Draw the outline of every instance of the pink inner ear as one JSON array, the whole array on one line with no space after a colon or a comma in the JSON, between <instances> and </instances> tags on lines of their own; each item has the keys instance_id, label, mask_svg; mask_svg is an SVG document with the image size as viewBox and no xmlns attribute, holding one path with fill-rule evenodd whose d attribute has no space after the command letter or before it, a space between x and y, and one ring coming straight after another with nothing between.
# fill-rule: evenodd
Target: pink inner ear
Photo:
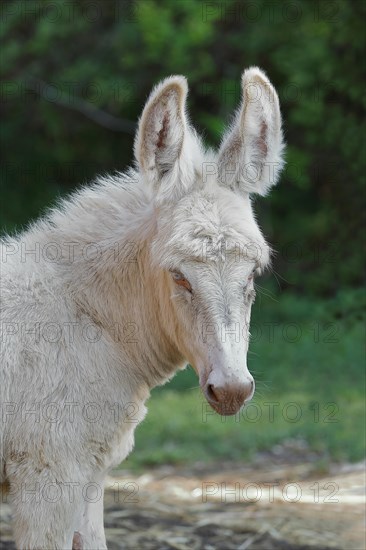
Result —
<instances>
[{"instance_id":1,"label":"pink inner ear","mask_svg":"<svg viewBox=\"0 0 366 550\"><path fill-rule=\"evenodd\" d=\"M260 136L257 142L257 145L264 157L265 156L266 156L268 152L268 149L266 140L268 127L266 123L267 122L262 121L261 125L261 129Z\"/></svg>"},{"instance_id":2,"label":"pink inner ear","mask_svg":"<svg viewBox=\"0 0 366 550\"><path fill-rule=\"evenodd\" d=\"M163 118L161 130L158 133L158 140L156 145L158 148L162 148L165 144L168 131L169 118L169 113L165 113Z\"/></svg>"},{"instance_id":3,"label":"pink inner ear","mask_svg":"<svg viewBox=\"0 0 366 550\"><path fill-rule=\"evenodd\" d=\"M81 534L78 532L74 532L73 540L72 545L72 550L83 550L83 544Z\"/></svg>"}]
</instances>

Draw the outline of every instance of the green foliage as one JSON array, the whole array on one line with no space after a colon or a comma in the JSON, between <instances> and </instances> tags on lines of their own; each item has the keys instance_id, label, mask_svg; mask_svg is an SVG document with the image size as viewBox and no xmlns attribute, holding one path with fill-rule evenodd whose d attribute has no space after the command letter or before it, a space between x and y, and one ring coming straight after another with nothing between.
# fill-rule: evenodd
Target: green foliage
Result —
<instances>
[{"instance_id":1,"label":"green foliage","mask_svg":"<svg viewBox=\"0 0 366 550\"><path fill-rule=\"evenodd\" d=\"M273 394L266 399L257 398L240 414L234 417L221 417L211 411L197 390L187 391L182 392L168 391L154 395L148 403L149 413L146 419L136 430L136 445L134 451L123 464L125 468L136 468L167 463L176 464L189 462L194 460L208 462L218 460L248 461L258 452L267 451L285 440L305 440L311 450L319 453L319 457L334 461L353 461L362 460L365 452L365 443L362 434L365 428L363 413L363 397L356 391L351 402L342 397L335 400L324 394L322 400L314 399L312 394L291 392L285 395Z\"/></svg>"}]
</instances>

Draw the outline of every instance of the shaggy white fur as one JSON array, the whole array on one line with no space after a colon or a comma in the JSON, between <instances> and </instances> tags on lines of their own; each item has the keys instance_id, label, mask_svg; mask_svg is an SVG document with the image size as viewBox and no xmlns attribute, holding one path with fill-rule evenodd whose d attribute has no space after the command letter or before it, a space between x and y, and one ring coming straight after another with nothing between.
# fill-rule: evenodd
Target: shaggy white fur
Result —
<instances>
[{"instance_id":1,"label":"shaggy white fur","mask_svg":"<svg viewBox=\"0 0 366 550\"><path fill-rule=\"evenodd\" d=\"M2 332L1 365L2 430L0 481L8 483L14 515L14 532L18 549L64 549L81 546L85 549L106 549L103 521L103 483L108 469L119 464L131 452L135 427L144 418L150 389L163 383L188 362L195 367L208 402L221 414L234 414L254 393L254 382L246 366L250 313L254 294L253 273L264 268L269 262L269 249L254 218L249 193L264 194L276 182L283 163L281 121L277 95L266 76L258 68L251 68L242 75L243 101L232 127L224 138L219 154L206 150L188 122L185 110L187 84L184 76L169 77L153 90L141 117L135 143L136 167L127 173L98 180L93 186L82 188L22 234L2 241L1 298Z\"/></svg>"}]
</instances>

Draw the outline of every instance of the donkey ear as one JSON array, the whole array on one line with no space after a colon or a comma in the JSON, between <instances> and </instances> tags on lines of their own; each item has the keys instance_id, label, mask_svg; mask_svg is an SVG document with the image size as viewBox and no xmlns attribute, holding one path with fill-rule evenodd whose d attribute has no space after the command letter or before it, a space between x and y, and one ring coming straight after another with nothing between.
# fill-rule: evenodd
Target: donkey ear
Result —
<instances>
[{"instance_id":1,"label":"donkey ear","mask_svg":"<svg viewBox=\"0 0 366 550\"><path fill-rule=\"evenodd\" d=\"M277 93L264 73L256 67L252 67L244 72L242 76L242 103L237 114L233 125L224 137L219 151L218 170L221 184L245 193L256 193L265 196L271 186L276 184L283 166L282 152L284 147L281 126L281 117Z\"/></svg>"},{"instance_id":2,"label":"donkey ear","mask_svg":"<svg viewBox=\"0 0 366 550\"><path fill-rule=\"evenodd\" d=\"M186 135L188 131L185 112L185 106L188 88L185 76L172 76L161 82L152 92L144 108L140 121L134 144L135 156L140 170L146 179L160 196L171 199L175 195L184 191L185 182L185 178L179 177L182 171L185 175L190 171L189 161L184 154Z\"/></svg>"}]
</instances>

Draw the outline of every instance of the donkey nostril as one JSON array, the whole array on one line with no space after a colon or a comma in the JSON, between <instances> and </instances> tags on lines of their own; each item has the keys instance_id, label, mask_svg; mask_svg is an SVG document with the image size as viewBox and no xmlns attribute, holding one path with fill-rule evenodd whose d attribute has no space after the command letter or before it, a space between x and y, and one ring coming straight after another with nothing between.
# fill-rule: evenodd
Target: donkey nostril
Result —
<instances>
[{"instance_id":1,"label":"donkey nostril","mask_svg":"<svg viewBox=\"0 0 366 550\"><path fill-rule=\"evenodd\" d=\"M215 392L214 386L212 384L208 384L206 390L207 398L212 401L219 402L219 400Z\"/></svg>"}]
</instances>

